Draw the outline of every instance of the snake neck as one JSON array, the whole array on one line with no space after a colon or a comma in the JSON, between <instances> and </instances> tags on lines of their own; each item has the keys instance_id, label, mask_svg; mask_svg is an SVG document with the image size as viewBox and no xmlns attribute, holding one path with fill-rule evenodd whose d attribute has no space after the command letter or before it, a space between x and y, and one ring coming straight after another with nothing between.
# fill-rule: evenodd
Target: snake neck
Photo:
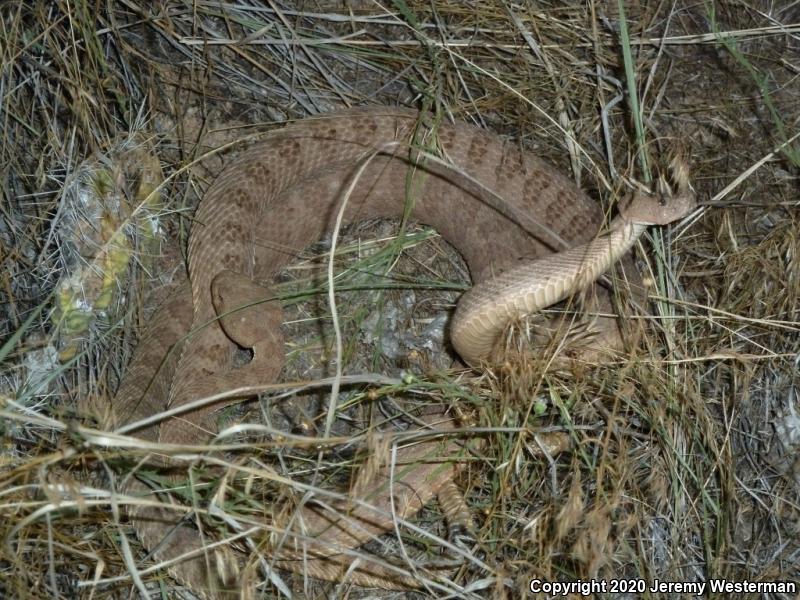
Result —
<instances>
[{"instance_id":1,"label":"snake neck","mask_svg":"<svg viewBox=\"0 0 800 600\"><path fill-rule=\"evenodd\" d=\"M629 251L649 225L627 219L618 214L611 222L609 226L609 231L602 237L607 238L615 238L612 244L613 251L614 256L610 259L610 264L617 260L628 251Z\"/></svg>"},{"instance_id":2,"label":"snake neck","mask_svg":"<svg viewBox=\"0 0 800 600\"><path fill-rule=\"evenodd\" d=\"M591 281L607 270L632 248L647 228L647 224L631 221L619 215L611 221L607 233L599 236L594 240L585 245L587 256L598 256L598 271Z\"/></svg>"},{"instance_id":3,"label":"snake neck","mask_svg":"<svg viewBox=\"0 0 800 600\"><path fill-rule=\"evenodd\" d=\"M451 327L451 340L457 352L468 364L475 365L488 359L495 344L510 320L537 312L589 287L631 248L648 226L619 216L610 223L608 231L588 242L549 256L520 264L516 268L478 285L461 297Z\"/></svg>"},{"instance_id":4,"label":"snake neck","mask_svg":"<svg viewBox=\"0 0 800 600\"><path fill-rule=\"evenodd\" d=\"M547 298L547 305L538 306L539 310L589 288L604 273L608 270L632 248L648 225L617 216L610 224L607 232L584 244L554 255L551 259L553 265L558 265L557 274L550 274L550 284L559 292Z\"/></svg>"}]
</instances>

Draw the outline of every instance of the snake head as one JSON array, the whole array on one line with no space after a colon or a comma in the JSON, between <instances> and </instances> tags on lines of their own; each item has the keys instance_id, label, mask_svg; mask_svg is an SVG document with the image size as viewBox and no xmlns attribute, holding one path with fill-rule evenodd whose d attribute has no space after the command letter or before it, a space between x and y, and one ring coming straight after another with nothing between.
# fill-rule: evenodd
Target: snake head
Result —
<instances>
[{"instance_id":1,"label":"snake head","mask_svg":"<svg viewBox=\"0 0 800 600\"><path fill-rule=\"evenodd\" d=\"M645 225L665 225L684 217L697 207L695 194L688 181L688 172L683 161L677 158L670 165L671 185L664 176L660 177L658 181L658 191L654 193L637 190L630 193L620 202L619 211L622 217L629 221Z\"/></svg>"}]
</instances>

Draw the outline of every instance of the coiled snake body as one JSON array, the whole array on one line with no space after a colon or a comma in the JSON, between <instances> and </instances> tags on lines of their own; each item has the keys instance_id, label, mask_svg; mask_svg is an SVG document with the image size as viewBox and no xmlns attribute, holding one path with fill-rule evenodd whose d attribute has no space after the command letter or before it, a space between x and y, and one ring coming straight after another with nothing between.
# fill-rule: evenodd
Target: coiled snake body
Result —
<instances>
[{"instance_id":1,"label":"coiled snake body","mask_svg":"<svg viewBox=\"0 0 800 600\"><path fill-rule=\"evenodd\" d=\"M406 200L409 166L416 161L412 218L432 226L462 254L476 286L466 294L452 325L452 342L462 357L473 366L485 358L508 320L560 300L593 280L631 246L646 225L665 223L685 214L692 203L688 197L664 207L652 198L636 195L612 226L609 236L595 237L604 215L574 183L516 144L465 125L440 124L435 131L440 153L456 170L419 158L410 141L423 139L418 113L389 109L367 109L328 114L284 127L237 157L208 190L195 216L189 246L189 287L185 286L161 307L146 330L114 403L122 425L233 387L275 381L283 365L280 307L262 299L272 297L267 288L273 275L307 245L332 229L346 187L356 181L344 212L344 223L379 216L398 216ZM372 536L392 529L392 513L407 519L452 480L455 465L420 465L399 476L394 488L405 490L390 503L386 494L370 494L373 512L355 505L346 511L350 518L335 521L309 502L302 511L303 532L312 540L304 548L288 543L276 553L274 565L332 581L342 578L352 561L340 551L357 547ZM196 549L198 555L171 567L172 574L192 589L215 598L240 585L235 561L203 550L200 534L167 507L138 507L130 511L137 532L158 559L167 560ZM166 443L195 444L208 436L210 407L166 420L135 435ZM413 579L370 564L347 572L351 582L392 588L416 585ZM402 448L397 460L411 464L435 452L454 454L459 446L432 441ZM375 490L387 485L390 473L385 469L353 486ZM237 347L252 348L253 360L244 367L234 367L233 356ZM560 242L564 241L573 249L554 256ZM131 478L129 489L142 492L146 487Z\"/></svg>"}]
</instances>

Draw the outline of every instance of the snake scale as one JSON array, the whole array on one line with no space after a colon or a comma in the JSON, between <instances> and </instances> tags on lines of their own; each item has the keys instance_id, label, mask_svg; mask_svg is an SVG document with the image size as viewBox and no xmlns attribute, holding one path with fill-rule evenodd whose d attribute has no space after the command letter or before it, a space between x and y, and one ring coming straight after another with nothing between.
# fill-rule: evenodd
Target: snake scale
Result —
<instances>
[{"instance_id":1,"label":"snake scale","mask_svg":"<svg viewBox=\"0 0 800 600\"><path fill-rule=\"evenodd\" d=\"M237 156L210 187L196 211L189 244L189 280L162 305L147 327L113 403L121 426L227 389L276 381L283 364L280 305L268 300L270 279L307 245L333 229L344 194L352 184L342 222L401 215L407 198L409 172L414 172L412 219L432 226L463 255L475 287L464 296L451 328L454 347L473 366L486 357L498 334L510 319L558 300L589 284L632 245L646 225L667 223L685 214L694 203L687 193L666 205L662 199L636 193L612 225L609 236L595 237L604 217L598 206L569 179L515 143L467 125L426 122L416 111L371 108L330 113L288 125ZM346 518L335 518L311 501L298 514L305 545L289 540L274 550L271 565L329 580L346 579L361 585L399 588L419 586L418 580L378 564L355 565L346 552L393 528L393 514L407 519L451 484L458 467L446 460L462 450L458 443L432 440L399 448L397 463L412 465L431 455L443 458L438 464L424 462L395 476L393 502L389 501L390 472L387 466L356 480L351 494L368 499L373 509L345 501L339 508ZM136 506L128 509L136 531L155 558L166 561L188 553L195 556L169 567L172 575L197 593L212 598L235 597L246 578L231 551L204 551L203 536L166 503L160 506ZM134 433L143 438L164 443L195 444L209 437L211 406L169 418ZM435 139L439 154L453 169L422 157L416 148ZM236 367L233 356L241 346L252 350L252 361ZM131 476L128 491L145 494L149 488ZM450 428L447 416L428 420L434 429Z\"/></svg>"}]
</instances>

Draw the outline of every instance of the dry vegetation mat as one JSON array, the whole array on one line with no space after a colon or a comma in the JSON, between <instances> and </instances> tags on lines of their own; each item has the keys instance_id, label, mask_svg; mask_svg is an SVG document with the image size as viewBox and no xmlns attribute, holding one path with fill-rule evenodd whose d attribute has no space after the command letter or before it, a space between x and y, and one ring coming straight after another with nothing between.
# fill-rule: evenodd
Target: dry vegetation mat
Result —
<instances>
[{"instance_id":1,"label":"dry vegetation mat","mask_svg":"<svg viewBox=\"0 0 800 600\"><path fill-rule=\"evenodd\" d=\"M532 582L605 582L597 597L687 598L679 588L649 590L657 582L685 583L708 598L796 598L800 571L800 406L798 392L800 281L800 81L800 3L762 0L540 2L428 0L234 0L230 2L34 0L0 5L0 598L192 597L138 541L124 510L126 478L148 454L177 452L115 433L112 401L144 327L182 269L194 207L225 164L264 133L289 121L347 106L404 106L506 135L573 178L610 216L631 181L650 185L680 156L701 204L689 219L647 232L635 249L635 259L649 286L648 304L625 303L626 351L608 360L580 358L581 331L559 332L542 345L531 345L539 323L535 317L510 330L503 363L473 371L456 362L447 338L447 321L470 276L459 255L430 228L403 218L364 222L310 244L278 278L285 319L287 365L278 388L220 412L229 471L219 484L179 498L186 516L210 535L252 553L249 588L254 597L521 597ZM391 452L372 435L374 424L418 404L445 404L463 417L462 440L482 439L458 478L473 524L465 539L454 540L436 503L359 552L406 566L451 562L426 591L373 591L263 569L270 557L259 555L273 523L313 486L344 488L371 454ZM569 450L542 455L542 439L553 433L567 436ZM328 265L333 264L337 329L330 314ZM337 410L328 421L331 388L341 364ZM183 449L183 459L202 464L205 446Z\"/></svg>"}]
</instances>

